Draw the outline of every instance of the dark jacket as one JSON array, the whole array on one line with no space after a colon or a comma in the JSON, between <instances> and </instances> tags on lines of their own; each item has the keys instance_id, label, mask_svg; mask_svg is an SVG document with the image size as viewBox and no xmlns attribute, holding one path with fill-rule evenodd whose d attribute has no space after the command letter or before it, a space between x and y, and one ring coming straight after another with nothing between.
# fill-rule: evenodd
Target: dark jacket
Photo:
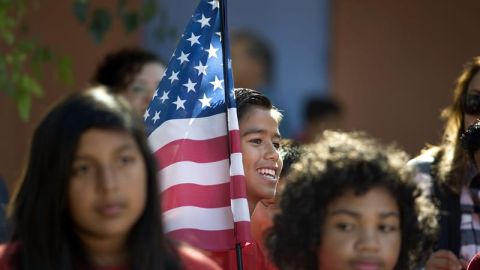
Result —
<instances>
[{"instance_id":1,"label":"dark jacket","mask_svg":"<svg viewBox=\"0 0 480 270\"><path fill-rule=\"evenodd\" d=\"M408 162L410 165L416 168L417 172L424 177L415 177L421 186L425 186L429 187L432 200L437 206L439 210L439 214L438 218L439 228L437 242L435 246L435 250L444 249L449 250L458 256L459 256L461 242L460 227L461 217L460 196L450 188L444 184L437 181L434 176L433 170L436 161L432 156L422 155Z\"/></svg>"}]
</instances>

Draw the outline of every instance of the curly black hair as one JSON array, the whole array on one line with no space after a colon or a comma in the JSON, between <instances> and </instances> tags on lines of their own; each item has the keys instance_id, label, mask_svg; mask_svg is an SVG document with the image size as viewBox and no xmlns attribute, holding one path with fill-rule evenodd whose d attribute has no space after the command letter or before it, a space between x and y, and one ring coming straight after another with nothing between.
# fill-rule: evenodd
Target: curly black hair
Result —
<instances>
[{"instance_id":1,"label":"curly black hair","mask_svg":"<svg viewBox=\"0 0 480 270\"><path fill-rule=\"evenodd\" d=\"M412 173L405 165L408 159L407 154L392 145L384 146L361 132L348 133L325 131L319 142L305 146L299 161L292 166L292 171L286 176L286 185L280 197L280 212L274 219L274 224L267 236L267 245L272 261L281 269L317 269L317 250L322 241L321 236L328 206L333 200L352 190L358 195L364 194L373 188L380 187L385 188L395 199L400 211L401 247L395 270L411 269L427 258L427 253L433 244L437 225L435 217L436 209L422 193L413 180Z\"/></svg>"},{"instance_id":2,"label":"curly black hair","mask_svg":"<svg viewBox=\"0 0 480 270\"><path fill-rule=\"evenodd\" d=\"M300 145L297 141L287 138L283 138L281 139L279 152L283 162L283 165L282 170L280 174L280 178L282 178L286 176L290 171L293 164L298 161L301 155L301 150Z\"/></svg>"},{"instance_id":3,"label":"curly black hair","mask_svg":"<svg viewBox=\"0 0 480 270\"><path fill-rule=\"evenodd\" d=\"M118 94L126 90L128 86L132 83L135 77L141 70L143 66L149 63L159 63L165 66L165 61L164 61L152 52L139 48L124 48L106 55L102 61L98 66L91 82L94 85L100 84L108 87L111 92Z\"/></svg>"}]
</instances>

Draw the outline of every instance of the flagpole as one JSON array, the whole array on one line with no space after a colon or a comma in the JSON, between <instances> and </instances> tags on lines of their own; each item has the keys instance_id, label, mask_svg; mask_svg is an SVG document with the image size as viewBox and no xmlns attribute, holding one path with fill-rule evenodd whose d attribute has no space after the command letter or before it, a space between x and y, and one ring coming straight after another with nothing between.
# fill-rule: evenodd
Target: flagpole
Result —
<instances>
[{"instance_id":1,"label":"flagpole","mask_svg":"<svg viewBox=\"0 0 480 270\"><path fill-rule=\"evenodd\" d=\"M221 24L220 22L221 32L221 36L222 56L223 66L224 82L225 102L227 118L227 127L228 125L228 110L230 106L230 85L229 76L227 76L228 72L229 64L229 60L227 56L227 48L226 44L228 44L228 37L227 18L226 13L227 15L227 0L219 0L220 14ZM243 261L241 244L236 242L236 252L237 266L237 270L243 270ZM229 136L227 136L228 140L228 145L230 155L232 152Z\"/></svg>"}]
</instances>

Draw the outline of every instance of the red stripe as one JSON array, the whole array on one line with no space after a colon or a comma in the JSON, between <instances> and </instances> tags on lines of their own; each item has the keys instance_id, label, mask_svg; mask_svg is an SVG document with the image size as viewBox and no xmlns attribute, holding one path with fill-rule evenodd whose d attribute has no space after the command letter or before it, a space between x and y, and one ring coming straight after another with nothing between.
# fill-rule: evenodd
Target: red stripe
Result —
<instances>
[{"instance_id":1,"label":"red stripe","mask_svg":"<svg viewBox=\"0 0 480 270\"><path fill-rule=\"evenodd\" d=\"M217 208L230 206L230 183L204 186L195 184L180 184L171 187L162 192L163 205L162 206L164 212L173 208L184 206L195 206L203 208Z\"/></svg>"},{"instance_id":2,"label":"red stripe","mask_svg":"<svg viewBox=\"0 0 480 270\"><path fill-rule=\"evenodd\" d=\"M204 140L198 140L184 139L173 141L169 143L155 152L155 156L157 157L158 167L162 169L174 163L182 161L191 161L199 163L203 163L214 162L228 158L227 141L227 136L220 136L220 137ZM229 131L232 153L237 153L241 152L241 148L238 130Z\"/></svg>"},{"instance_id":3,"label":"red stripe","mask_svg":"<svg viewBox=\"0 0 480 270\"><path fill-rule=\"evenodd\" d=\"M162 206L164 212L173 208L184 206L195 206L203 208L217 208L230 206L230 198L233 199L246 198L246 189L244 176L233 176L231 179L232 183L227 183L215 185L200 185L188 183L189 184L179 184L171 187L162 192Z\"/></svg>"},{"instance_id":4,"label":"red stripe","mask_svg":"<svg viewBox=\"0 0 480 270\"><path fill-rule=\"evenodd\" d=\"M231 179L231 188L230 192L232 200L233 199L246 198L246 186L245 177L242 175L238 175L236 176L232 176Z\"/></svg>"},{"instance_id":5,"label":"red stripe","mask_svg":"<svg viewBox=\"0 0 480 270\"><path fill-rule=\"evenodd\" d=\"M252 241L251 232L251 226L250 222L244 221L240 221L242 222L236 222L234 223L236 234L236 242L239 243L251 242Z\"/></svg>"},{"instance_id":6,"label":"red stripe","mask_svg":"<svg viewBox=\"0 0 480 270\"><path fill-rule=\"evenodd\" d=\"M195 247L202 249L213 251L222 251L234 248L235 243L234 242L235 237L233 229L217 231L206 231L194 229L182 229L170 232L167 234L173 239L180 242L186 242Z\"/></svg>"},{"instance_id":7,"label":"red stripe","mask_svg":"<svg viewBox=\"0 0 480 270\"><path fill-rule=\"evenodd\" d=\"M216 231L208 231L193 229L182 229L174 231L168 233L169 236L177 241L186 242L195 247L211 251L223 251L233 249L235 248L235 237L233 229ZM245 236L245 232L250 230L250 226L249 222L237 222L236 227L242 229L237 233L237 238L247 239L250 240L250 236ZM238 235L239 232L242 232L241 235Z\"/></svg>"},{"instance_id":8,"label":"red stripe","mask_svg":"<svg viewBox=\"0 0 480 270\"><path fill-rule=\"evenodd\" d=\"M229 132L230 138L230 143L232 151L232 153L241 153L241 144L239 130L232 130Z\"/></svg>"},{"instance_id":9,"label":"red stripe","mask_svg":"<svg viewBox=\"0 0 480 270\"><path fill-rule=\"evenodd\" d=\"M207 140L197 140L183 139L174 141L169 143L155 152L155 155L157 159L158 167L162 169L174 163L182 161L190 161L200 163L205 163L214 162L228 158L227 141L227 135Z\"/></svg>"}]
</instances>

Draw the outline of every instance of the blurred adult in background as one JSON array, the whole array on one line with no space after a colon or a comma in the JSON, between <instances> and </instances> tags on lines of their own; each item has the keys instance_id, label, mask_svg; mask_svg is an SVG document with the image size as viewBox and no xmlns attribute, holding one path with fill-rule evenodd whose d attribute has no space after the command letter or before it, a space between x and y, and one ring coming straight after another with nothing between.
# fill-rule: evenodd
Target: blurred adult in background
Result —
<instances>
[{"instance_id":1,"label":"blurred adult in background","mask_svg":"<svg viewBox=\"0 0 480 270\"><path fill-rule=\"evenodd\" d=\"M480 167L480 122L478 119L474 124L467 128L467 130L462 134L461 139L462 145L471 161L475 165L477 172ZM480 252L478 252L470 262L467 269L470 270L480 270ZM476 183L475 188L477 190L477 194L480 190L480 183ZM477 176L472 181L478 182L480 177L477 173Z\"/></svg>"},{"instance_id":2,"label":"blurred adult in background","mask_svg":"<svg viewBox=\"0 0 480 270\"><path fill-rule=\"evenodd\" d=\"M442 113L442 117L445 122L444 131L441 144L436 146L431 146L424 150L420 156L410 161L410 165L415 166L418 172L416 178L431 195L432 200L438 204L440 210L438 218L440 227L436 249L426 264L426 270L441 269L458 269L465 268L468 262L480 249L480 199L477 186L479 181L475 178L477 171L461 146L460 137L467 127L480 117L480 76L478 72L480 68L480 57L475 57L472 61L466 64L461 74L458 78L453 93L453 102Z\"/></svg>"},{"instance_id":3,"label":"blurred adult in background","mask_svg":"<svg viewBox=\"0 0 480 270\"><path fill-rule=\"evenodd\" d=\"M335 100L328 98L313 98L308 100L304 108L305 124L304 130L302 132L298 137L298 140L303 143L310 143L314 141L317 137L321 135L324 130L329 129L338 129L342 114L342 110L339 104Z\"/></svg>"},{"instance_id":4,"label":"blurred adult in background","mask_svg":"<svg viewBox=\"0 0 480 270\"><path fill-rule=\"evenodd\" d=\"M139 115L143 115L165 71L166 67L165 62L152 52L139 48L124 48L106 55L102 61L98 66L92 79L92 84L100 84L108 87L111 92L115 94L119 94L126 98L134 109Z\"/></svg>"},{"instance_id":5,"label":"blurred adult in background","mask_svg":"<svg viewBox=\"0 0 480 270\"><path fill-rule=\"evenodd\" d=\"M231 51L232 65L235 87L240 88L246 88L255 89L264 93L268 85L271 84L273 76L274 59L269 45L259 36L249 31L243 30L237 30L231 32Z\"/></svg>"}]
</instances>

